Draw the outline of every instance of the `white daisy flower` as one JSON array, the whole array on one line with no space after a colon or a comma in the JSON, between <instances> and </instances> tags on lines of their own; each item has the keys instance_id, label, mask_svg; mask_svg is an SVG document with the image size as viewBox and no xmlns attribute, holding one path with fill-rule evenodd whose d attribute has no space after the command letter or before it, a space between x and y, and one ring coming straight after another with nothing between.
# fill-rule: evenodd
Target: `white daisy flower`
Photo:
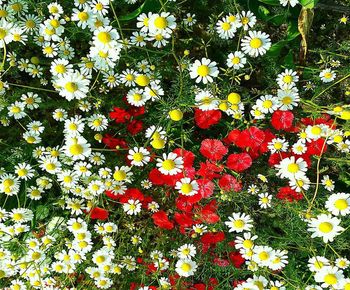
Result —
<instances>
[{"instance_id":1,"label":"white daisy flower","mask_svg":"<svg viewBox=\"0 0 350 290\"><path fill-rule=\"evenodd\" d=\"M196 79L196 83L203 82L205 85L209 82L213 82L213 78L217 77L219 73L219 71L216 65L216 62L211 62L211 60L206 58L202 58L201 61L197 60L191 65L189 69L190 71L190 76L192 79Z\"/></svg>"},{"instance_id":2,"label":"white daisy flower","mask_svg":"<svg viewBox=\"0 0 350 290\"><path fill-rule=\"evenodd\" d=\"M247 61L246 57L245 56L242 52L238 51L229 54L227 58L227 65L230 69L232 67L237 70L241 68L243 68Z\"/></svg>"},{"instance_id":3,"label":"white daisy flower","mask_svg":"<svg viewBox=\"0 0 350 290\"><path fill-rule=\"evenodd\" d=\"M324 83L328 83L333 81L336 77L336 73L334 72L330 69L324 69L324 70L320 72L319 76Z\"/></svg>"},{"instance_id":4,"label":"white daisy flower","mask_svg":"<svg viewBox=\"0 0 350 290\"><path fill-rule=\"evenodd\" d=\"M342 215L342 216L347 215L350 213L350 194L344 193L336 193L329 196L328 199L325 204L326 209L335 216Z\"/></svg>"},{"instance_id":5,"label":"white daisy flower","mask_svg":"<svg viewBox=\"0 0 350 290\"><path fill-rule=\"evenodd\" d=\"M141 148L134 147L134 148L129 150L127 158L130 160L131 160L131 164L135 166L143 166L147 164L150 160L150 153L146 148L140 147Z\"/></svg>"},{"instance_id":6,"label":"white daisy flower","mask_svg":"<svg viewBox=\"0 0 350 290\"><path fill-rule=\"evenodd\" d=\"M181 172L183 167L183 162L184 164L183 158L175 153L171 153L167 154L163 153L162 158L163 159L157 158L157 166L160 172L165 175L174 175Z\"/></svg>"},{"instance_id":7,"label":"white daisy flower","mask_svg":"<svg viewBox=\"0 0 350 290\"><path fill-rule=\"evenodd\" d=\"M249 36L245 36L242 40L242 50L244 53L249 55L253 57L256 57L260 55L264 55L266 52L271 46L271 41L269 35L264 32L258 31L250 31L248 32Z\"/></svg>"},{"instance_id":8,"label":"white daisy flower","mask_svg":"<svg viewBox=\"0 0 350 290\"><path fill-rule=\"evenodd\" d=\"M308 231L312 232L311 238L320 237L321 237L325 243L332 242L336 236L340 234L344 229L340 226L339 227L340 221L340 219L330 216L332 215L321 214L315 218L312 218L309 222L308 221L309 225Z\"/></svg>"}]
</instances>

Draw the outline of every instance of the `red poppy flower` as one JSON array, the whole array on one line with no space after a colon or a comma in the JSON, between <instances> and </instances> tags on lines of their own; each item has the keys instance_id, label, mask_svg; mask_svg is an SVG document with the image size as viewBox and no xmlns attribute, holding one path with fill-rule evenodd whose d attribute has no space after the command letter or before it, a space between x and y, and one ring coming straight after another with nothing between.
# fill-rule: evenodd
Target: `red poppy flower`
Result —
<instances>
[{"instance_id":1,"label":"red poppy flower","mask_svg":"<svg viewBox=\"0 0 350 290\"><path fill-rule=\"evenodd\" d=\"M201 242L204 244L215 244L224 240L225 239L225 235L224 232L208 232L210 233L205 233L201 238Z\"/></svg>"},{"instance_id":2,"label":"red poppy flower","mask_svg":"<svg viewBox=\"0 0 350 290\"><path fill-rule=\"evenodd\" d=\"M218 184L221 189L225 191L231 191L240 192L242 189L242 183L239 181L233 176L228 174L224 174L220 179Z\"/></svg>"},{"instance_id":3,"label":"red poppy flower","mask_svg":"<svg viewBox=\"0 0 350 290\"><path fill-rule=\"evenodd\" d=\"M175 201L176 208L182 211L188 212L192 212L191 211L193 207L194 203L189 200L186 196L180 195Z\"/></svg>"},{"instance_id":4,"label":"red poppy flower","mask_svg":"<svg viewBox=\"0 0 350 290\"><path fill-rule=\"evenodd\" d=\"M135 135L143 130L143 122L140 120L133 120L127 125L127 129L128 131L131 135Z\"/></svg>"},{"instance_id":5,"label":"red poppy flower","mask_svg":"<svg viewBox=\"0 0 350 290\"><path fill-rule=\"evenodd\" d=\"M286 158L291 156L291 153L283 152L279 152L281 153L274 153L270 155L268 162L269 166L272 167L275 165L279 164L281 161L282 160Z\"/></svg>"},{"instance_id":6,"label":"red poppy flower","mask_svg":"<svg viewBox=\"0 0 350 290\"><path fill-rule=\"evenodd\" d=\"M302 194L297 192L290 187L288 185L287 187L283 187L279 189L279 191L276 196L279 199L286 200L290 202L297 201L303 199L303 195Z\"/></svg>"},{"instance_id":7,"label":"red poppy flower","mask_svg":"<svg viewBox=\"0 0 350 290\"><path fill-rule=\"evenodd\" d=\"M195 109L195 115L194 113L195 122L198 127L202 129L207 129L213 125L217 124L220 120L222 115L221 111L217 110L213 110L203 111L199 109Z\"/></svg>"},{"instance_id":8,"label":"red poppy flower","mask_svg":"<svg viewBox=\"0 0 350 290\"><path fill-rule=\"evenodd\" d=\"M174 225L172 221L170 221L167 215L164 211L158 211L152 215L152 217L154 224L161 228L169 230L173 229Z\"/></svg>"},{"instance_id":9,"label":"red poppy flower","mask_svg":"<svg viewBox=\"0 0 350 290\"><path fill-rule=\"evenodd\" d=\"M336 125L334 121L329 114L321 114L323 115L319 118L314 119L312 118L302 118L301 121L304 125L311 125L309 126L324 124L329 126L333 129L337 128L336 127Z\"/></svg>"},{"instance_id":10,"label":"red poppy flower","mask_svg":"<svg viewBox=\"0 0 350 290\"><path fill-rule=\"evenodd\" d=\"M252 126L252 127L242 131L237 139L235 143L237 147L244 148L255 148L260 146L264 140L265 138L265 132L256 127Z\"/></svg>"},{"instance_id":11,"label":"red poppy flower","mask_svg":"<svg viewBox=\"0 0 350 290\"><path fill-rule=\"evenodd\" d=\"M211 181L207 179L198 179L197 182L199 186L199 188L198 193L202 196L200 197L206 198L210 197L213 193L214 192L215 184Z\"/></svg>"},{"instance_id":12,"label":"red poppy flower","mask_svg":"<svg viewBox=\"0 0 350 290\"><path fill-rule=\"evenodd\" d=\"M131 117L131 115L125 110L121 108L115 107L114 107L113 111L109 113L110 118L115 120L116 123L123 123L128 122Z\"/></svg>"},{"instance_id":13,"label":"red poppy flower","mask_svg":"<svg viewBox=\"0 0 350 290\"><path fill-rule=\"evenodd\" d=\"M190 213L180 213L176 212L174 216L174 220L180 225L186 227L191 227L194 223L193 219L192 218L192 214Z\"/></svg>"},{"instance_id":14,"label":"red poppy flower","mask_svg":"<svg viewBox=\"0 0 350 290\"><path fill-rule=\"evenodd\" d=\"M200 222L203 223L213 224L218 222L219 220L220 222L220 218L214 211L207 209L202 209L198 214Z\"/></svg>"},{"instance_id":15,"label":"red poppy flower","mask_svg":"<svg viewBox=\"0 0 350 290\"><path fill-rule=\"evenodd\" d=\"M231 154L228 156L226 164L228 168L237 172L242 172L249 168L252 164L252 159L249 154L245 153L241 153L237 154Z\"/></svg>"},{"instance_id":16,"label":"red poppy flower","mask_svg":"<svg viewBox=\"0 0 350 290\"><path fill-rule=\"evenodd\" d=\"M268 147L268 143L272 141L272 139L276 138L276 135L272 133L269 129L268 129L264 131L265 136L264 140L260 146L259 145L259 150L261 154L265 153L269 151Z\"/></svg>"},{"instance_id":17,"label":"red poppy flower","mask_svg":"<svg viewBox=\"0 0 350 290\"><path fill-rule=\"evenodd\" d=\"M134 106L130 106L130 109L128 111L131 116L136 117L144 114L145 112L145 108L144 106L138 107Z\"/></svg>"},{"instance_id":18,"label":"red poppy flower","mask_svg":"<svg viewBox=\"0 0 350 290\"><path fill-rule=\"evenodd\" d=\"M226 259L221 258L217 257L213 259L214 264L215 264L221 267L226 267L230 265L230 262Z\"/></svg>"},{"instance_id":19,"label":"red poppy flower","mask_svg":"<svg viewBox=\"0 0 350 290\"><path fill-rule=\"evenodd\" d=\"M311 155L321 156L322 154L326 152L328 147L327 148L326 140L322 139L324 138L320 138L316 140L314 140L312 141L307 144L307 149L306 154Z\"/></svg>"},{"instance_id":20,"label":"red poppy flower","mask_svg":"<svg viewBox=\"0 0 350 290\"><path fill-rule=\"evenodd\" d=\"M145 199L144 195L143 194L139 189L135 188L129 188L125 191L124 195L121 195L120 202L123 203L127 203L129 199L138 200L141 202Z\"/></svg>"},{"instance_id":21,"label":"red poppy flower","mask_svg":"<svg viewBox=\"0 0 350 290\"><path fill-rule=\"evenodd\" d=\"M124 139L115 138L108 134L107 134L103 137L102 141L106 146L112 149L119 149L119 148L126 149L128 148L127 143ZM115 151L118 152L117 150Z\"/></svg>"},{"instance_id":22,"label":"red poppy flower","mask_svg":"<svg viewBox=\"0 0 350 290\"><path fill-rule=\"evenodd\" d=\"M216 178L220 177L220 175L219 173L224 169L223 165L219 165L219 166L207 160L206 163L200 163L200 168L197 172L197 175L199 175L206 179L213 180L211 179Z\"/></svg>"},{"instance_id":23,"label":"red poppy flower","mask_svg":"<svg viewBox=\"0 0 350 290\"><path fill-rule=\"evenodd\" d=\"M220 140L212 139L206 139L201 142L200 153L205 157L209 159L214 161L218 161L222 159L224 155L226 155L228 151L228 150L223 144Z\"/></svg>"},{"instance_id":24,"label":"red poppy flower","mask_svg":"<svg viewBox=\"0 0 350 290\"><path fill-rule=\"evenodd\" d=\"M224 140L226 143L233 143L235 144L240 136L241 132L241 131L237 129L233 129L235 130L230 131L228 135Z\"/></svg>"},{"instance_id":25,"label":"red poppy flower","mask_svg":"<svg viewBox=\"0 0 350 290\"><path fill-rule=\"evenodd\" d=\"M240 268L245 262L245 260L242 256L238 251L234 251L229 253L229 257L231 261L235 268Z\"/></svg>"},{"instance_id":26,"label":"red poppy flower","mask_svg":"<svg viewBox=\"0 0 350 290\"><path fill-rule=\"evenodd\" d=\"M291 128L293 123L294 117L293 113L290 111L286 111L276 110L272 115L271 122L273 127L277 130L285 130Z\"/></svg>"},{"instance_id":27,"label":"red poppy flower","mask_svg":"<svg viewBox=\"0 0 350 290\"><path fill-rule=\"evenodd\" d=\"M89 213L91 219L105 220L108 219L109 213L108 211L104 209L99 207L96 207L92 209L91 210Z\"/></svg>"},{"instance_id":28,"label":"red poppy flower","mask_svg":"<svg viewBox=\"0 0 350 290\"><path fill-rule=\"evenodd\" d=\"M187 167L192 167L193 165L194 159L195 161L195 156L193 152L185 150L181 148L175 148L177 149L173 150L173 153L176 153L177 155L182 157L184 162L183 166L186 168Z\"/></svg>"}]
</instances>

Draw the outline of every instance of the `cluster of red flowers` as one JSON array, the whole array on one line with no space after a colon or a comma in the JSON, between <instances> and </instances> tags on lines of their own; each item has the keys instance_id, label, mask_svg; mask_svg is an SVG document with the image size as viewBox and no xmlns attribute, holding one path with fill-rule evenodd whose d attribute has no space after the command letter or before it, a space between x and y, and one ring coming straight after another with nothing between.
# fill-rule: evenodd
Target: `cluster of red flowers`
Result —
<instances>
[{"instance_id":1,"label":"cluster of red flowers","mask_svg":"<svg viewBox=\"0 0 350 290\"><path fill-rule=\"evenodd\" d=\"M190 151L178 147L172 151L183 158L183 171L174 175L164 175L154 166L148 173L148 179L153 185L155 190L160 187L169 198L174 200L173 207L167 205L151 215L154 225L161 229L170 231L177 230L184 236L192 237L194 233L193 226L199 224L217 224L220 220L217 200L212 198L217 184L220 192L239 192L243 190L242 174L250 168L257 161L261 167L262 162L272 167L286 157L295 156L292 152L282 152L270 154L267 160L259 161L258 159L269 152L268 145L276 136L272 129L260 129L254 125L242 130L234 129L227 133L226 137L221 140L206 138L201 141L199 152L202 157ZM244 258L234 248L234 242L228 242L223 231L204 233L197 242L203 253L208 253L213 263L223 267L231 265L238 268L245 262ZM294 124L294 114L290 111L276 111L272 114L271 123L273 128L280 133L297 133L305 126L312 124L326 124L334 128L333 120L327 115L315 120L307 118L303 119L298 124ZM138 118L146 113L143 107L138 108L129 106L125 109L117 107L110 113L110 117L119 125L123 124L131 135L135 135L143 130L143 122ZM146 195L136 188L128 188L124 194L115 195L110 191L105 192L108 197L123 204L131 200L141 203L143 209L147 210L150 203L155 199L150 195ZM218 110L205 111L194 109L194 120L199 129L207 129L219 122L223 114ZM319 156L328 150L323 138L307 143L307 151L301 156L309 165L313 154ZM199 188L196 194L188 196L177 193L175 189L176 182L187 176L198 183ZM128 149L128 144L126 140L106 134L103 139L104 144L119 154L123 154L120 149ZM293 203L303 198L302 194L297 192L288 186L282 186L277 190L276 197ZM187 289L213 289L218 281L213 278L207 285L201 283L192 285L186 284ZM234 249L226 254L215 253L216 244L225 242ZM91 218L105 219L109 215L102 209L96 208L90 211ZM153 264L147 264L140 258L139 263L145 265L150 273L156 271ZM137 289L138 284L133 284L130 289ZM150 155L153 162L156 153L154 152ZM130 165L125 153L125 162ZM175 281L177 277L171 277L171 281ZM200 159L195 165L196 157ZM148 148L151 153L152 148Z\"/></svg>"}]
</instances>

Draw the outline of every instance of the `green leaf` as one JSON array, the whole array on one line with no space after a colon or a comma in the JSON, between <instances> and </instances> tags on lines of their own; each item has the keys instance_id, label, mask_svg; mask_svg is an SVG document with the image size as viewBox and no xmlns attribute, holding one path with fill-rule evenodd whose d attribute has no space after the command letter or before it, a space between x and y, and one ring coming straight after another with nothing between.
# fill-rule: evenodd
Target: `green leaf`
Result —
<instances>
[{"instance_id":1,"label":"green leaf","mask_svg":"<svg viewBox=\"0 0 350 290\"><path fill-rule=\"evenodd\" d=\"M43 205L39 205L36 209L35 211L36 215L35 213L36 220L43 220L48 217L50 213L50 209L46 206Z\"/></svg>"},{"instance_id":2,"label":"green leaf","mask_svg":"<svg viewBox=\"0 0 350 290\"><path fill-rule=\"evenodd\" d=\"M303 7L312 9L313 8L314 8L319 0L300 0L300 3Z\"/></svg>"},{"instance_id":3,"label":"green leaf","mask_svg":"<svg viewBox=\"0 0 350 290\"><path fill-rule=\"evenodd\" d=\"M277 6L281 5L280 4L279 0L259 0L259 2L261 2L265 4Z\"/></svg>"},{"instance_id":4,"label":"green leaf","mask_svg":"<svg viewBox=\"0 0 350 290\"><path fill-rule=\"evenodd\" d=\"M267 21L272 23L273 24L277 26L279 26L283 24L285 20L285 15L283 14L280 14L273 16L266 19Z\"/></svg>"},{"instance_id":5,"label":"green leaf","mask_svg":"<svg viewBox=\"0 0 350 290\"><path fill-rule=\"evenodd\" d=\"M159 10L161 7L160 2L157 0L145 0L143 4L135 10L132 12L126 15L118 17L119 20L122 21L128 21L134 19L142 13L146 13L152 11Z\"/></svg>"},{"instance_id":6,"label":"green leaf","mask_svg":"<svg viewBox=\"0 0 350 290\"><path fill-rule=\"evenodd\" d=\"M263 6L259 6L258 9L260 14L266 16L270 14L270 12L267 8Z\"/></svg>"},{"instance_id":7,"label":"green leaf","mask_svg":"<svg viewBox=\"0 0 350 290\"><path fill-rule=\"evenodd\" d=\"M288 41L286 40L282 40L278 42L273 44L269 50L267 51L267 55L271 57L275 57L279 56L281 51L284 46L288 44Z\"/></svg>"},{"instance_id":8,"label":"green leaf","mask_svg":"<svg viewBox=\"0 0 350 290\"><path fill-rule=\"evenodd\" d=\"M291 49L285 57L284 60L284 64L289 68L295 68L293 55L293 51Z\"/></svg>"},{"instance_id":9,"label":"green leaf","mask_svg":"<svg viewBox=\"0 0 350 290\"><path fill-rule=\"evenodd\" d=\"M128 21L134 19L140 14L141 14L145 5L147 1L147 0L141 5L141 6L132 12L126 15L118 17L119 20L122 21Z\"/></svg>"},{"instance_id":10,"label":"green leaf","mask_svg":"<svg viewBox=\"0 0 350 290\"><path fill-rule=\"evenodd\" d=\"M298 29L297 23L293 22L292 22L288 25L287 34L286 40L291 41L293 40L300 35L300 33Z\"/></svg>"}]
</instances>

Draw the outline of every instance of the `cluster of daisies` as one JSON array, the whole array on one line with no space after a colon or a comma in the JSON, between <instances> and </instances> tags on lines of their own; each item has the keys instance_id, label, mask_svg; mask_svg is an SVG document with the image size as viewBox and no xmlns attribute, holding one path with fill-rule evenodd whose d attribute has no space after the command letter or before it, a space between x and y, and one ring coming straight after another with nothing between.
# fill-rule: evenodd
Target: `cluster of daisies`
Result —
<instances>
[{"instance_id":1,"label":"cluster of daisies","mask_svg":"<svg viewBox=\"0 0 350 290\"><path fill-rule=\"evenodd\" d=\"M278 75L276 80L279 87L276 96L270 95L264 95L258 98L253 106L252 105L251 114L256 120L265 119L267 114L270 114L278 110L286 111L291 110L295 107L297 107L300 101L299 93L298 89L296 85L299 79L299 77L295 71L288 69Z\"/></svg>"},{"instance_id":2,"label":"cluster of daisies","mask_svg":"<svg viewBox=\"0 0 350 290\"><path fill-rule=\"evenodd\" d=\"M239 251L246 261L247 267L250 270L254 272L258 270L262 267L266 267L272 271L280 271L288 264L288 260L287 251L283 250L275 250L268 246L264 246L256 245L255 241L258 237L257 235L253 235L251 232L253 229L253 221L249 214L242 213L236 212L238 213L233 213L225 223L225 225L229 228L229 232L233 232L239 234L243 234L243 237L237 236L235 240L235 246Z\"/></svg>"}]
</instances>

